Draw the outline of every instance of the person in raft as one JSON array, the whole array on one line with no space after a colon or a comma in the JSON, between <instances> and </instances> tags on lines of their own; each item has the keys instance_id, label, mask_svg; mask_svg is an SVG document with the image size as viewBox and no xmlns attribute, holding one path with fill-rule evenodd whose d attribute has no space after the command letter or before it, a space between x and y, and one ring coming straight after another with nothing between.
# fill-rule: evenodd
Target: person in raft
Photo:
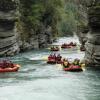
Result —
<instances>
[{"instance_id":1,"label":"person in raft","mask_svg":"<svg viewBox=\"0 0 100 100\"><path fill-rule=\"evenodd\" d=\"M56 59L56 53L53 54L53 59L57 60Z\"/></svg>"},{"instance_id":2,"label":"person in raft","mask_svg":"<svg viewBox=\"0 0 100 100\"><path fill-rule=\"evenodd\" d=\"M55 49L54 45L53 47L52 45L51 49Z\"/></svg>"},{"instance_id":3,"label":"person in raft","mask_svg":"<svg viewBox=\"0 0 100 100\"><path fill-rule=\"evenodd\" d=\"M79 67L80 63L80 60L79 59L75 59L72 64L74 65L78 65Z\"/></svg>"},{"instance_id":4,"label":"person in raft","mask_svg":"<svg viewBox=\"0 0 100 100\"><path fill-rule=\"evenodd\" d=\"M51 60L56 60L56 54L54 53L55 54L50 54L48 58L49 62Z\"/></svg>"},{"instance_id":5,"label":"person in raft","mask_svg":"<svg viewBox=\"0 0 100 100\"><path fill-rule=\"evenodd\" d=\"M12 62L7 60L3 60L0 64L0 68L4 68L2 69L7 68L13 68L14 66Z\"/></svg>"},{"instance_id":6,"label":"person in raft","mask_svg":"<svg viewBox=\"0 0 100 100\"><path fill-rule=\"evenodd\" d=\"M59 54L58 54L56 58L56 61L61 61L62 56Z\"/></svg>"},{"instance_id":7,"label":"person in raft","mask_svg":"<svg viewBox=\"0 0 100 100\"><path fill-rule=\"evenodd\" d=\"M54 59L54 57L51 53L48 58L49 61L53 59Z\"/></svg>"},{"instance_id":8,"label":"person in raft","mask_svg":"<svg viewBox=\"0 0 100 100\"><path fill-rule=\"evenodd\" d=\"M63 61L63 66L64 68L68 68L70 65L69 61L67 61L69 60L64 58Z\"/></svg>"}]
</instances>

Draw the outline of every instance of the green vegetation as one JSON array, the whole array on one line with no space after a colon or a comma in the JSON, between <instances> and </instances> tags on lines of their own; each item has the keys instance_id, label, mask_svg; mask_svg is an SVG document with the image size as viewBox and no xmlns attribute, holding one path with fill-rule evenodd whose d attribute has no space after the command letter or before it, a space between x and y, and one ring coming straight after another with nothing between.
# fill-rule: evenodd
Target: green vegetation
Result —
<instances>
[{"instance_id":1,"label":"green vegetation","mask_svg":"<svg viewBox=\"0 0 100 100\"><path fill-rule=\"evenodd\" d=\"M59 24L59 30L61 34L73 34L74 31L75 33L77 29L77 25L78 19L77 21L78 14L77 16L78 10L77 11L78 7L74 2L70 0L68 1L66 0L66 2L64 6L64 11L65 11L62 17L63 17L61 22Z\"/></svg>"},{"instance_id":2,"label":"green vegetation","mask_svg":"<svg viewBox=\"0 0 100 100\"><path fill-rule=\"evenodd\" d=\"M43 25L45 28L49 26L52 28L52 32L55 37L56 35L57 37L58 33L63 35L64 34L71 34L76 31L77 31L77 24L82 23L79 20L78 11L79 13L78 9L78 5L74 2L76 1L70 0L21 0L20 3L21 1L20 11L21 15L20 20L26 25L23 25L25 29L23 30L25 30L24 34L26 33L28 37L31 30L35 32L33 33L36 34L40 33L40 31Z\"/></svg>"}]
</instances>

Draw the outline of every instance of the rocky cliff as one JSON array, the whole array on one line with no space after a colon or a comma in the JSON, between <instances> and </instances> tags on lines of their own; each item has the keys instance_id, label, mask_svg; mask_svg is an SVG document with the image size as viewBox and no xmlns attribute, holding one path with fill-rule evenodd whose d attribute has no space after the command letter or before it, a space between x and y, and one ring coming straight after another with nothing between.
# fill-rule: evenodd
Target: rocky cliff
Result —
<instances>
[{"instance_id":1,"label":"rocky cliff","mask_svg":"<svg viewBox=\"0 0 100 100\"><path fill-rule=\"evenodd\" d=\"M79 40L81 44L82 48L85 48L85 44L87 40L87 35L89 30L88 27L88 23L87 10L88 10L86 6L87 5L89 1L83 0L79 1L81 0L76 0L76 1L78 8L78 19L79 23L77 25L77 35L79 38Z\"/></svg>"},{"instance_id":2,"label":"rocky cliff","mask_svg":"<svg viewBox=\"0 0 100 100\"><path fill-rule=\"evenodd\" d=\"M100 37L100 1L98 0L96 0L92 2L91 6L89 6L88 11L88 16L89 24L88 22L89 27L89 31L88 40L86 44L86 53L85 57L87 62L88 62L88 64L95 66L99 66L100 64L100 39L99 41Z\"/></svg>"},{"instance_id":3,"label":"rocky cliff","mask_svg":"<svg viewBox=\"0 0 100 100\"><path fill-rule=\"evenodd\" d=\"M78 34L77 34L82 45L82 48L83 46L86 50L85 55L86 64L90 66L99 66L100 64L100 39L99 41L100 37L100 1L98 0L76 0L80 10L79 9L80 14L78 14L82 17L80 17L82 22L81 23L78 27Z\"/></svg>"},{"instance_id":4,"label":"rocky cliff","mask_svg":"<svg viewBox=\"0 0 100 100\"><path fill-rule=\"evenodd\" d=\"M57 32L53 32L53 29L51 24L50 24L46 21L48 17L46 14L47 13L46 9L47 10L43 5L43 0L42 2L38 0L36 1L29 0L31 1L24 0L20 0L18 8L19 12L19 19L17 23L18 34L19 38L19 43L21 51L29 50L30 49L34 49L43 48L47 46L47 44L52 43L54 39L55 39L53 35L55 35L53 34Z\"/></svg>"},{"instance_id":5,"label":"rocky cliff","mask_svg":"<svg viewBox=\"0 0 100 100\"><path fill-rule=\"evenodd\" d=\"M10 56L14 55L19 52L31 49L42 48L47 46L47 44L52 43L55 38L54 37L52 33L53 33L53 29L51 25L45 25L45 23L43 22L38 23L38 25L32 26L32 23L34 23L34 21L29 21L29 16L34 17L30 12L32 9L32 7L31 9L32 3L34 7L34 2L33 0L31 4L31 0L30 1L24 0L4 0L0 1L0 56ZM40 20L35 20L38 21ZM36 9L37 11L37 8ZM37 27L39 28L36 28Z\"/></svg>"},{"instance_id":6,"label":"rocky cliff","mask_svg":"<svg viewBox=\"0 0 100 100\"><path fill-rule=\"evenodd\" d=\"M6 56L13 55L18 52L19 52L19 47L17 41L17 34L15 30L15 23L17 18L16 15L16 3L14 1L8 0L2 0L4 1L0 1L0 56Z\"/></svg>"}]
</instances>

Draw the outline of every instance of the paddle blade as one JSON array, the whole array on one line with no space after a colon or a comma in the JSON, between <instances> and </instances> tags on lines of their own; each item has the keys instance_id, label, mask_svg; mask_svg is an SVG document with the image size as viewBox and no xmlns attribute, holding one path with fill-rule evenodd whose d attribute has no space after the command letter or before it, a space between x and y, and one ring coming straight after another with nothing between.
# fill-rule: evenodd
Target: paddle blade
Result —
<instances>
[{"instance_id":1,"label":"paddle blade","mask_svg":"<svg viewBox=\"0 0 100 100\"><path fill-rule=\"evenodd\" d=\"M47 61L48 60L48 56L44 56L46 57L42 57L42 61L43 60Z\"/></svg>"},{"instance_id":2,"label":"paddle blade","mask_svg":"<svg viewBox=\"0 0 100 100\"><path fill-rule=\"evenodd\" d=\"M63 68L61 64L56 64L58 70L62 70Z\"/></svg>"}]
</instances>

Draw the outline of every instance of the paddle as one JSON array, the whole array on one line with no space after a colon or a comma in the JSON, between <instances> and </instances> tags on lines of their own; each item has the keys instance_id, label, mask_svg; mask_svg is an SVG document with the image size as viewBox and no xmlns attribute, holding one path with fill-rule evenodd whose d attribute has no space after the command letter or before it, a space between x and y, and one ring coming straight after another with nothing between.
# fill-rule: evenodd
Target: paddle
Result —
<instances>
[{"instance_id":1,"label":"paddle","mask_svg":"<svg viewBox=\"0 0 100 100\"><path fill-rule=\"evenodd\" d=\"M84 72L86 70L83 66L82 69Z\"/></svg>"},{"instance_id":2,"label":"paddle","mask_svg":"<svg viewBox=\"0 0 100 100\"><path fill-rule=\"evenodd\" d=\"M51 50L51 48L49 47L45 49Z\"/></svg>"},{"instance_id":3,"label":"paddle","mask_svg":"<svg viewBox=\"0 0 100 100\"><path fill-rule=\"evenodd\" d=\"M82 64L81 67L83 71L87 70L85 68L85 64Z\"/></svg>"},{"instance_id":4,"label":"paddle","mask_svg":"<svg viewBox=\"0 0 100 100\"><path fill-rule=\"evenodd\" d=\"M48 60L48 56L45 56L40 59L47 61Z\"/></svg>"},{"instance_id":5,"label":"paddle","mask_svg":"<svg viewBox=\"0 0 100 100\"><path fill-rule=\"evenodd\" d=\"M56 66L58 70L62 70L63 68L64 67L60 64L56 64Z\"/></svg>"},{"instance_id":6,"label":"paddle","mask_svg":"<svg viewBox=\"0 0 100 100\"><path fill-rule=\"evenodd\" d=\"M47 61L48 60L48 56L43 56L45 57L42 57L38 58L40 57L36 58L29 58L29 60L35 61L39 61L39 60L43 61Z\"/></svg>"}]
</instances>

